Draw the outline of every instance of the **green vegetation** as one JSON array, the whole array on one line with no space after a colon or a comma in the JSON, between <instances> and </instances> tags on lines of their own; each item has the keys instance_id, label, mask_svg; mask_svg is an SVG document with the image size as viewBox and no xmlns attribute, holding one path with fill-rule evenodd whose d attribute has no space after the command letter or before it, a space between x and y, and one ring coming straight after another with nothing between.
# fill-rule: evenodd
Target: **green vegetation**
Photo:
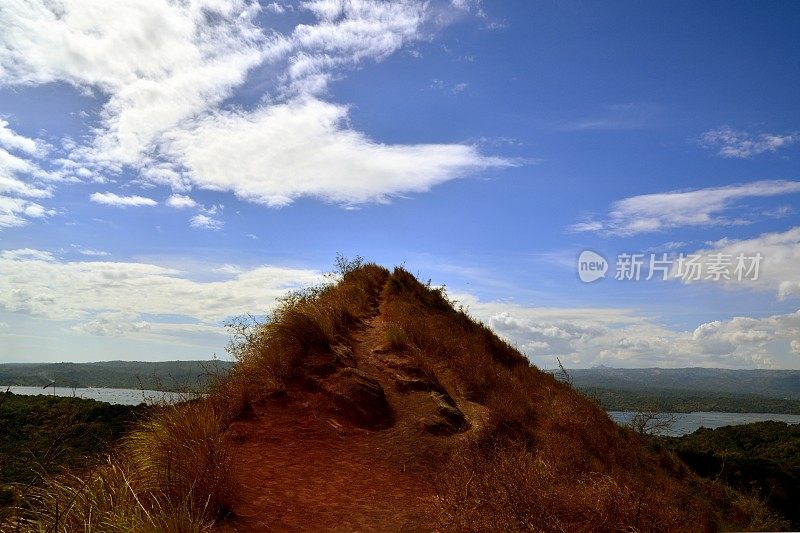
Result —
<instances>
[{"instance_id":1,"label":"green vegetation","mask_svg":"<svg viewBox=\"0 0 800 533\"><path fill-rule=\"evenodd\" d=\"M609 411L634 411L644 408L656 411L669 412L686 412L707 411L741 413L767 413L800 414L800 399L786 399L749 394L711 393L701 393L691 390L669 389L644 389L640 390L614 389L602 387L577 387L581 392L599 401L603 408Z\"/></svg>"},{"instance_id":2,"label":"green vegetation","mask_svg":"<svg viewBox=\"0 0 800 533\"><path fill-rule=\"evenodd\" d=\"M703 477L720 480L743 492L754 492L778 512L792 521L792 526L796 529L800 528L800 507L796 506L800 498L800 425L788 425L782 422L769 421L743 425L723 427L713 430L702 428L689 435L681 437L661 439L665 446L675 452L690 468Z\"/></svg>"},{"instance_id":3,"label":"green vegetation","mask_svg":"<svg viewBox=\"0 0 800 533\"><path fill-rule=\"evenodd\" d=\"M204 390L215 376L227 372L233 363L216 360L211 361L187 361L141 362L115 361L91 363L11 364L0 364L0 385L35 386L44 386L55 380L59 387L96 387L161 390L166 391Z\"/></svg>"},{"instance_id":4,"label":"green vegetation","mask_svg":"<svg viewBox=\"0 0 800 533\"><path fill-rule=\"evenodd\" d=\"M58 472L65 468L80 471L89 465L95 455L109 451L129 426L144 411L144 407L113 405L92 400L43 396L23 396L0 392L0 518L2 518L2 509L16 503L18 491L14 488L14 484L36 484L44 477Z\"/></svg>"},{"instance_id":5,"label":"green vegetation","mask_svg":"<svg viewBox=\"0 0 800 533\"><path fill-rule=\"evenodd\" d=\"M689 368L667 369L655 368L635 369L600 368L568 370L574 386L581 389L592 388L614 389L642 393L650 391L675 391L681 394L740 396L755 396L772 398L800 400L800 370L734 370L714 368Z\"/></svg>"}]
</instances>

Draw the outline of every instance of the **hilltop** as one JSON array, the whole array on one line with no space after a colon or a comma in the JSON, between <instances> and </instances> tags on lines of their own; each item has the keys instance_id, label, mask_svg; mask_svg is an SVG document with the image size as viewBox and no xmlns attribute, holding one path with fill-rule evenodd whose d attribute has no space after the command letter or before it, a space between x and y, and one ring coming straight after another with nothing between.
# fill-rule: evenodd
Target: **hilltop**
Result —
<instances>
[{"instance_id":1,"label":"hilltop","mask_svg":"<svg viewBox=\"0 0 800 533\"><path fill-rule=\"evenodd\" d=\"M443 290L421 283L404 269L343 262L336 282L287 295L266 324L239 322L232 347L238 362L225 377L214 383L208 397L163 409L131 431L114 454L88 474L52 478L28 498L32 511L23 514L24 523L39 529L73 530L112 524L119 529L142 531L490 531L712 531L722 529L779 529L787 526L757 499L696 476L673 453L613 423L597 403L529 363L525 357L448 300Z\"/></svg>"}]
</instances>

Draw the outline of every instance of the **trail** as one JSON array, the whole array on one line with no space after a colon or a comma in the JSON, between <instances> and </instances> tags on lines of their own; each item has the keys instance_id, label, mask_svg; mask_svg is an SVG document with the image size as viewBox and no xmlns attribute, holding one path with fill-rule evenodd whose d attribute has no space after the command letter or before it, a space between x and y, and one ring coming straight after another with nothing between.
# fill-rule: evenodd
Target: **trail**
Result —
<instances>
[{"instance_id":1,"label":"trail","mask_svg":"<svg viewBox=\"0 0 800 533\"><path fill-rule=\"evenodd\" d=\"M395 414L395 422L390 428L379 430L361 429L343 419L331 403L330 398L319 392L291 390L286 398L267 401L265 405L257 406L254 419L237 423L234 429L239 441L234 447L235 477L243 488L241 502L234 507L235 519L221 526L222 531L252 532L259 531L369 531L392 532L429 531L434 527L426 510L434 497L430 476L431 469L445 449L441 444L449 438L429 435L420 429L420 417L430 413L434 405L428 392L400 393L394 381L398 374L383 363L390 354L382 346L382 316L377 308L376 313L352 333L352 349L357 369L380 383Z\"/></svg>"}]
</instances>

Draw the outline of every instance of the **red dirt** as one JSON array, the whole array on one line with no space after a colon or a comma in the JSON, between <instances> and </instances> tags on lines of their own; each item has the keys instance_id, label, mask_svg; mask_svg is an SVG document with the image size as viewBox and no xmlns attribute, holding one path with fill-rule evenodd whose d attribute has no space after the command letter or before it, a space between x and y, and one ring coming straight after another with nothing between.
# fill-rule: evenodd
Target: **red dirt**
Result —
<instances>
[{"instance_id":1,"label":"red dirt","mask_svg":"<svg viewBox=\"0 0 800 533\"><path fill-rule=\"evenodd\" d=\"M381 383L396 417L395 423L388 429L368 430L355 427L336 412L329 398L322 394L290 387L288 397L269 401L256 407L254 419L236 423L233 430L239 442L234 447L237 481L242 487L240 502L234 508L235 518L220 527L222 531L252 532L257 531L431 531L433 525L429 510L434 498L431 474L438 461L458 436L438 437L423 432L420 419L431 414L434 404L426 392L401 393L396 390L391 371L381 363L382 355L373 353L374 348L382 347L382 320L376 315L355 333L352 345L358 369Z\"/></svg>"}]
</instances>

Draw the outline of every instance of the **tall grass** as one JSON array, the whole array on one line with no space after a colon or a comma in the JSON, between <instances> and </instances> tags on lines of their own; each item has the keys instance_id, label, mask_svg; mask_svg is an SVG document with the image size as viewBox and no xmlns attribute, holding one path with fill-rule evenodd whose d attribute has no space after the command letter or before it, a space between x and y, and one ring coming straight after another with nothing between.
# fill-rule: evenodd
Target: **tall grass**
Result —
<instances>
[{"instance_id":1,"label":"tall grass","mask_svg":"<svg viewBox=\"0 0 800 533\"><path fill-rule=\"evenodd\" d=\"M163 407L138 424L110 455L88 472L78 474L68 472L44 479L42 484L30 487L25 491L16 516L6 523L5 530L62 532L69 533L82 531L141 532L192 532L209 531L214 521L230 511L235 493L229 444L223 421L209 402L196 401L178 405Z\"/></svg>"}]
</instances>

